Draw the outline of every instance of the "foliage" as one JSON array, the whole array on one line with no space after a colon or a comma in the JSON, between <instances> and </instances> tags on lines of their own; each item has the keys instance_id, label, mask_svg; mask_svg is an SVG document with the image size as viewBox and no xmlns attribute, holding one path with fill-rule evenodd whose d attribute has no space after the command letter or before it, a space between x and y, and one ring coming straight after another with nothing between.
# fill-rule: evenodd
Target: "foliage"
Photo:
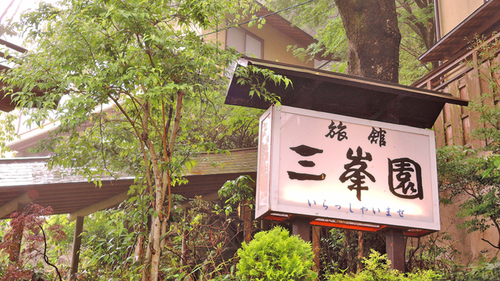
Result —
<instances>
[{"instance_id":1,"label":"foliage","mask_svg":"<svg viewBox=\"0 0 500 281\"><path fill-rule=\"evenodd\" d=\"M134 260L134 242L136 242L137 235L130 223L127 212L123 210L118 209L116 210L109 210L92 213L85 221L85 231L82 237L82 247L80 257L81 262L78 277L84 280L91 280L115 278L124 278L132 280L138 279L141 275L137 271L137 265Z\"/></svg>"},{"instance_id":2,"label":"foliage","mask_svg":"<svg viewBox=\"0 0 500 281\"><path fill-rule=\"evenodd\" d=\"M258 142L258 121L264 110L239 106L218 106L223 103L222 98L225 98L221 96L215 98L211 105L203 109L206 111L200 114L203 118L192 119L192 123L193 133L197 135L198 139L203 140L206 147L212 147L213 150L223 150L239 148L247 148L256 147Z\"/></svg>"},{"instance_id":3,"label":"foliage","mask_svg":"<svg viewBox=\"0 0 500 281\"><path fill-rule=\"evenodd\" d=\"M278 86L282 81L285 88L291 85L291 80L281 75L274 74L272 70L259 68L252 65L250 65L246 67L241 67L237 69L236 78L237 76L237 83L242 86L246 85L250 87L249 91L249 95L252 99L255 94L258 98L271 103L274 104L280 105L280 98L276 94L269 92L265 85L268 83L273 83Z\"/></svg>"},{"instance_id":4,"label":"foliage","mask_svg":"<svg viewBox=\"0 0 500 281\"><path fill-rule=\"evenodd\" d=\"M0 11L1 12L0 17L0 37L2 37L5 35L11 36L16 35L16 32L14 26L12 25L13 19L18 10L19 7L16 8L15 4L16 0L10 0L9 4L6 7L4 11ZM11 8L15 8L16 9L15 10L10 19L6 19L6 16L8 12ZM16 5L19 6L20 2Z\"/></svg>"},{"instance_id":5,"label":"foliage","mask_svg":"<svg viewBox=\"0 0 500 281\"><path fill-rule=\"evenodd\" d=\"M466 271L453 277L454 280L460 281L465 280L486 281L493 280L497 279L500 274L500 262L496 257L492 261L488 262L482 262L479 264L470 268Z\"/></svg>"},{"instance_id":6,"label":"foliage","mask_svg":"<svg viewBox=\"0 0 500 281\"><path fill-rule=\"evenodd\" d=\"M251 185L254 181L249 175L243 175L234 180L229 180L225 182L223 186L219 189L218 194L221 199L226 199L225 202L226 206L225 210L226 216L233 211L232 206L242 203L250 204L250 208L252 208L252 204L248 202L253 200L254 196L254 190Z\"/></svg>"},{"instance_id":7,"label":"foliage","mask_svg":"<svg viewBox=\"0 0 500 281\"><path fill-rule=\"evenodd\" d=\"M420 63L418 57L435 43L433 0L396 0L399 26L402 35L400 57L400 84L409 85L432 69L433 65ZM306 4L285 11L281 13L293 23L306 30L314 30L314 37L319 43L314 43L305 48L297 46L290 46L296 56L305 59L312 59L316 54L320 54L324 57L330 56L344 62L348 60L348 43L342 21L333 0L322 0L318 1L306 1ZM298 0L281 0L279 1L266 1L266 5L276 10L284 9L305 2Z\"/></svg>"},{"instance_id":8,"label":"foliage","mask_svg":"<svg viewBox=\"0 0 500 281\"><path fill-rule=\"evenodd\" d=\"M414 31L413 36L418 36L425 49L429 49L433 46L436 39L435 36L435 25L434 4L433 0L396 0L396 3L398 11L399 22L401 22L401 26L406 26Z\"/></svg>"},{"instance_id":9,"label":"foliage","mask_svg":"<svg viewBox=\"0 0 500 281\"><path fill-rule=\"evenodd\" d=\"M404 274L396 270L390 270L390 260L388 260L386 255L380 255L377 251L372 250L368 258L364 258L363 262L364 266L364 270L355 274L343 274L339 273L330 276L328 280L334 281L337 280L351 280L355 281L374 280L409 280L416 281L441 280L441 275L433 270L419 271L412 273Z\"/></svg>"},{"instance_id":10,"label":"foliage","mask_svg":"<svg viewBox=\"0 0 500 281\"><path fill-rule=\"evenodd\" d=\"M41 3L37 10L24 15L19 26L37 48L33 52L12 57L11 62L19 65L0 77L11 88L17 87L23 90L11 96L20 107L39 108L33 111L27 125L40 123L44 119L58 120L59 126L37 147L38 151L45 150L53 154L49 164L74 168L73 172L84 176L98 185L103 177L127 174L136 176L138 188L131 192L146 210L143 214L152 220L140 230L147 231L144 258L138 259L145 264L142 279L157 279L160 250L160 241L166 230L161 228L170 218L172 207L171 187L186 181L182 175L195 164L191 157L198 152L217 149L213 139L224 138L240 123L227 123L222 135L203 133L205 122L198 121L212 116L218 106L214 104L225 90L228 82L224 73L230 63L236 61L238 54L230 50L223 50L218 42L205 41L196 30L214 30L223 24L227 15L238 12L241 6L250 11L253 1L207 1L197 0L171 1L64 0L57 7ZM290 81L269 71L243 67L238 69L240 76L238 83L249 85L254 96L277 102L276 96L263 88L261 84L283 82L286 86ZM239 128L244 143L253 138L253 128ZM32 91L35 85L47 93L39 97ZM229 146L235 144L229 141L222 141Z\"/></svg>"},{"instance_id":11,"label":"foliage","mask_svg":"<svg viewBox=\"0 0 500 281\"><path fill-rule=\"evenodd\" d=\"M348 46L344 28L336 7L333 1L309 1L304 5L300 5L306 1L292 0L294 1L266 1L266 5L275 10L279 10L287 8L294 5L299 5L296 8L284 11L280 14L284 16L301 28L315 30L316 34L315 37L319 43L314 43L304 48L296 45L288 47L293 50L294 54L300 58L307 60L313 59L315 54L320 54L324 57L331 56L342 60L347 61Z\"/></svg>"},{"instance_id":12,"label":"foliage","mask_svg":"<svg viewBox=\"0 0 500 281\"><path fill-rule=\"evenodd\" d=\"M271 230L257 233L252 241L248 244L244 243L238 253L240 260L237 265L237 276L246 280L314 280L318 274L311 270L314 264L313 259L313 253L310 245L296 236L290 236L288 231L278 226Z\"/></svg>"},{"instance_id":13,"label":"foliage","mask_svg":"<svg viewBox=\"0 0 500 281\"><path fill-rule=\"evenodd\" d=\"M234 213L228 214L217 212L216 203L207 202L197 198L186 204L185 199L180 196L174 195L173 208L167 231L163 238L162 255L158 276L164 280L183 280L187 278L192 278L196 280L235 280L235 259L233 258L243 239L242 230L242 223ZM137 245L143 243L143 237L145 233L141 227L145 226L136 222L145 218L141 215L142 209L134 210L134 207L122 206L120 208L95 212L85 219L80 256L79 271L75 277L79 280L139 280L141 275L140 256L137 252L142 249ZM47 253L51 261L69 253L73 237L74 222L69 223L65 216L57 215L50 217L47 221L49 225L61 223L61 228L69 234L64 240L56 241L52 239L48 239L51 246ZM59 268L66 272L70 267L67 261L60 260ZM32 270L39 272L46 272L38 266ZM3 270L0 264L0 273Z\"/></svg>"},{"instance_id":14,"label":"foliage","mask_svg":"<svg viewBox=\"0 0 500 281\"><path fill-rule=\"evenodd\" d=\"M327 60L333 58L334 62L324 67L335 72L347 73L348 48L348 44L342 20L333 1L293 1L266 1L266 5L276 10L286 9L280 15L284 16L294 24L305 30L313 30L314 37L318 42L305 47L297 45L291 45L287 48L292 51L294 55L300 59L307 61L313 60L316 57L321 57ZM294 5L298 6L293 9L287 9Z\"/></svg>"},{"instance_id":15,"label":"foliage","mask_svg":"<svg viewBox=\"0 0 500 281\"><path fill-rule=\"evenodd\" d=\"M331 274L345 270L350 267L350 262L356 262L354 261L348 261L347 258L348 253L351 249L351 246L357 244L357 239L352 239L347 244L346 241L347 238L343 230L334 228L330 229L322 228L322 231L328 233L322 233L321 238L321 245L320 260L322 265L320 270L326 274Z\"/></svg>"},{"instance_id":16,"label":"foliage","mask_svg":"<svg viewBox=\"0 0 500 281\"><path fill-rule=\"evenodd\" d=\"M447 274L460 271L462 266L454 261L459 252L454 248L456 241L452 241L452 237L445 231L434 233L424 237L414 238L406 237L406 256L405 267L407 271L411 272L419 269L421 270L428 269Z\"/></svg>"},{"instance_id":17,"label":"foliage","mask_svg":"<svg viewBox=\"0 0 500 281\"><path fill-rule=\"evenodd\" d=\"M455 268L451 271L452 270L445 270L441 269L440 272L442 276L442 280L467 281L484 281L497 280L500 273L500 263L495 256L491 261L488 262L481 258L477 263L466 266L459 264L455 264ZM434 270L438 271L439 269Z\"/></svg>"},{"instance_id":18,"label":"foliage","mask_svg":"<svg viewBox=\"0 0 500 281\"><path fill-rule=\"evenodd\" d=\"M14 140L16 135L15 132L14 121L16 117L15 115L6 113L0 111L0 128L4 128L0 131L0 158L5 157L5 153L10 151L10 149L5 144Z\"/></svg>"},{"instance_id":19,"label":"foliage","mask_svg":"<svg viewBox=\"0 0 500 281\"><path fill-rule=\"evenodd\" d=\"M468 66L478 69L477 74L477 78L487 85L487 89L483 91L478 99L471 101L469 108L479 113L479 121L485 125L473 131L473 137L478 139L487 140L486 150L495 153L489 157L493 159L493 167L499 168L500 163L498 162L500 150L500 107L494 105L500 94L500 82L499 78L500 68L500 61L497 59L500 46L500 40L498 37L488 42L484 37L477 37L470 43L470 47L477 50L477 62L473 61L468 62Z\"/></svg>"},{"instance_id":20,"label":"foliage","mask_svg":"<svg viewBox=\"0 0 500 281\"><path fill-rule=\"evenodd\" d=\"M384 253L385 251L385 240L383 236L377 233L373 233L363 232L363 242L365 247L359 247L359 233L353 230L337 229L334 228L330 229L322 228L320 234L320 273L322 275L327 275L342 272L356 272L358 266L362 266L359 256L366 256L370 253L371 249Z\"/></svg>"},{"instance_id":21,"label":"foliage","mask_svg":"<svg viewBox=\"0 0 500 281\"><path fill-rule=\"evenodd\" d=\"M418 40L414 39L410 39L407 37L403 37L402 40L403 41L401 47L402 51L400 53L400 64L399 66L400 70L399 83L403 85L410 85L422 77L429 72L434 68L432 64L428 63L424 63L420 62L417 58L422 54L425 49L421 47L417 50L415 50L411 53L405 49L407 44L413 47L418 45Z\"/></svg>"},{"instance_id":22,"label":"foliage","mask_svg":"<svg viewBox=\"0 0 500 281\"><path fill-rule=\"evenodd\" d=\"M443 147L438 150L438 166L439 180L441 191L441 202L450 204L454 198L464 194L467 197L460 203L458 217L465 218L465 222L459 224L459 227L466 228L468 233L476 231L484 232L487 228L494 227L499 234L500 232L500 208L497 207L500 202L500 198L498 190L499 176L498 171L491 171L487 177L484 172L488 170L491 160L487 157L482 157L476 154L475 151L454 146L456 147ZM496 248L500 247L499 243L486 240L481 239Z\"/></svg>"},{"instance_id":23,"label":"foliage","mask_svg":"<svg viewBox=\"0 0 500 281\"><path fill-rule=\"evenodd\" d=\"M44 208L38 205L30 203L26 206L22 212L16 212L11 215L11 219L9 223L10 229L4 235L0 247L0 253L3 253L6 258L0 260L1 264L0 269L5 272L0 272L2 280L12 280L29 279L38 275L37 269L32 265L38 263L37 268L41 268L42 259L47 265L52 267L54 271L53 277L62 280L61 274L58 267L51 262L47 253L47 236L43 226L45 223L45 217L51 215L53 211L50 207ZM48 228L48 234L57 241L65 239L65 234L59 225L53 225Z\"/></svg>"},{"instance_id":24,"label":"foliage","mask_svg":"<svg viewBox=\"0 0 500 281\"><path fill-rule=\"evenodd\" d=\"M400 46L401 50L400 55L400 84L409 85L413 83L438 65L428 63L421 63L418 59L422 54L433 46L436 41L434 11L434 0L396 0L399 26L402 34L401 42Z\"/></svg>"},{"instance_id":25,"label":"foliage","mask_svg":"<svg viewBox=\"0 0 500 281\"><path fill-rule=\"evenodd\" d=\"M166 242L163 250L165 254L160 269L162 276L168 280L223 280L234 277L234 256L243 239L241 222L234 213L228 215L217 211L216 203L204 201L198 197L189 202L189 207L184 209L171 223L165 237Z\"/></svg>"}]
</instances>

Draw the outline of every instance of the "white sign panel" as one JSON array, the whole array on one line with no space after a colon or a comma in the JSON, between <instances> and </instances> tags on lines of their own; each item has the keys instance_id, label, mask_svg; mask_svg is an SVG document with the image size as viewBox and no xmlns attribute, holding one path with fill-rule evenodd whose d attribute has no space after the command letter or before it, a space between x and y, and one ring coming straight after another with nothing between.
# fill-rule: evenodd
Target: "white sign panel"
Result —
<instances>
[{"instance_id":1,"label":"white sign panel","mask_svg":"<svg viewBox=\"0 0 500 281\"><path fill-rule=\"evenodd\" d=\"M321 218L328 218L434 230L440 229L434 131L362 119L283 106L278 108L272 106L260 119L259 155L256 204L256 217L260 217L271 212L306 215Z\"/></svg>"}]
</instances>

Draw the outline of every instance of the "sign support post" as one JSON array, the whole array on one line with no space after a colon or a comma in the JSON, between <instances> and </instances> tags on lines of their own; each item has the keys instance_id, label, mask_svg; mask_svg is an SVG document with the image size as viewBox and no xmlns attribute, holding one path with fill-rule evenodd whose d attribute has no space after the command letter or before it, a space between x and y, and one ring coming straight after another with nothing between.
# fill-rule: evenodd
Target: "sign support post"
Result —
<instances>
[{"instance_id":1,"label":"sign support post","mask_svg":"<svg viewBox=\"0 0 500 281\"><path fill-rule=\"evenodd\" d=\"M386 246L386 251L388 258L391 262L391 269L396 269L404 273L405 271L405 254L404 239L403 230L395 228L390 228L385 232Z\"/></svg>"},{"instance_id":2,"label":"sign support post","mask_svg":"<svg viewBox=\"0 0 500 281\"><path fill-rule=\"evenodd\" d=\"M310 223L311 219L303 217L292 218L292 235L299 235L304 241L309 242L311 241L310 236L310 232L311 228Z\"/></svg>"}]
</instances>

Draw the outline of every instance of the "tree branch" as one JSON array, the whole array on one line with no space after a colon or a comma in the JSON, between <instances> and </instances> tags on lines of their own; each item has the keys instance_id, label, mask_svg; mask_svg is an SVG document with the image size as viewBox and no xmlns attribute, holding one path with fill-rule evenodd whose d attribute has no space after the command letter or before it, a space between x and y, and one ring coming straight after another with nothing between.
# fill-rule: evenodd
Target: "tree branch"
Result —
<instances>
[{"instance_id":1,"label":"tree branch","mask_svg":"<svg viewBox=\"0 0 500 281\"><path fill-rule=\"evenodd\" d=\"M53 264L49 262L49 259L46 253L47 251L47 242L45 233L43 229L40 225L38 225L42 232L44 240L44 247L43 258L46 263L50 266L54 267L54 269L55 269L60 281L62 281L62 278L60 273L57 267Z\"/></svg>"},{"instance_id":2,"label":"tree branch","mask_svg":"<svg viewBox=\"0 0 500 281\"><path fill-rule=\"evenodd\" d=\"M496 246L489 241L483 238L480 239L485 242L486 242L492 246L493 247L500 250L500 247L498 246Z\"/></svg>"},{"instance_id":3,"label":"tree branch","mask_svg":"<svg viewBox=\"0 0 500 281\"><path fill-rule=\"evenodd\" d=\"M150 189L150 193L152 193L152 184L148 161L147 158L147 154L145 150L143 141L142 140L142 136L139 132L135 125L135 124L126 111L121 105L117 99L108 94L108 95L126 118L129 122L134 130L136 135L141 141L139 141L144 160L144 163L147 174L147 178L148 188Z\"/></svg>"}]
</instances>

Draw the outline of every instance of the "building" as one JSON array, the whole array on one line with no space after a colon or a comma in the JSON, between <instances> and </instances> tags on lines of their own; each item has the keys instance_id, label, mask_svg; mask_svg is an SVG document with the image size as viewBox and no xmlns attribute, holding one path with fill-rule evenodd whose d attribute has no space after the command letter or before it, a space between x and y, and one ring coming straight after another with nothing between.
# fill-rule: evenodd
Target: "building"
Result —
<instances>
[{"instance_id":1,"label":"building","mask_svg":"<svg viewBox=\"0 0 500 281\"><path fill-rule=\"evenodd\" d=\"M478 42L493 42L499 39L500 23L500 0L485 1L481 0L435 0L435 13L438 42L420 57L421 62L439 62L439 66L431 72L412 85L416 87L445 92L486 106L499 106L500 95L493 95L489 84L484 77L495 75L498 84L498 73L492 74L487 72L491 66L500 65L499 48L494 51L489 59L482 58L476 38L483 38ZM479 114L466 107L446 104L435 124L436 140L438 147L448 145L462 145L475 149L484 147L489 140L472 138L471 134L474 130L488 125L479 120ZM441 206L441 213L442 229L452 235L452 242L457 250L461 252L461 262L466 263L477 261L481 254L488 259L494 257L497 251L481 239L498 241L498 233L490 228L485 233L475 232L467 235L466 229L457 229L456 225L463 221L456 216L459 203L451 206Z\"/></svg>"}]
</instances>

